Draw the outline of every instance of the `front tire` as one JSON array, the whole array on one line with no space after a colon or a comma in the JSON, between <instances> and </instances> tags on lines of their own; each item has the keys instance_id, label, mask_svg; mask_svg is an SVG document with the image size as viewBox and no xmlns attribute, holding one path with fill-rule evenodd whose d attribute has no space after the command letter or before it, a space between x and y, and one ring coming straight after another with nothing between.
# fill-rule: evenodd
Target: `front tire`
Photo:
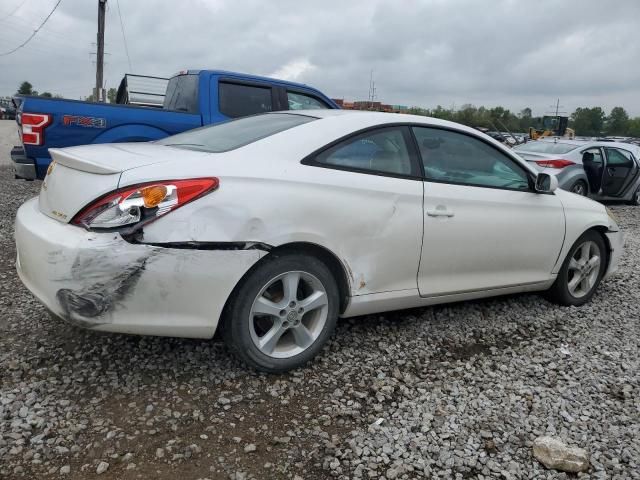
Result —
<instances>
[{"instance_id":1,"label":"front tire","mask_svg":"<svg viewBox=\"0 0 640 480\"><path fill-rule=\"evenodd\" d=\"M568 306L579 306L585 304L591 299L605 272L607 263L607 252L604 240L600 234L592 230L583 234L573 245L562 266L554 283L547 293L548 298L558 304Z\"/></svg>"},{"instance_id":2,"label":"front tire","mask_svg":"<svg viewBox=\"0 0 640 480\"><path fill-rule=\"evenodd\" d=\"M271 373L281 373L302 366L317 355L334 330L339 311L339 293L336 281L328 267L316 258L301 254L270 254L242 283L234 293L225 312L222 327L222 337L227 345L237 357L255 369Z\"/></svg>"}]
</instances>

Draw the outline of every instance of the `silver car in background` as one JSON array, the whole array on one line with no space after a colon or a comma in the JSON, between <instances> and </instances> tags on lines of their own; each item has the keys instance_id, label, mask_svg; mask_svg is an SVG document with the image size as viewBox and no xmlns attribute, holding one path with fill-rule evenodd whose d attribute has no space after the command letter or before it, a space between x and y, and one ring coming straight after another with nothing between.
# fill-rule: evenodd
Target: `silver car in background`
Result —
<instances>
[{"instance_id":1,"label":"silver car in background","mask_svg":"<svg viewBox=\"0 0 640 480\"><path fill-rule=\"evenodd\" d=\"M598 200L622 200L634 205L640 205L640 146L628 143L605 141L592 141L561 139L549 139L529 142L515 147L514 151L539 171L556 176L561 189Z\"/></svg>"}]
</instances>

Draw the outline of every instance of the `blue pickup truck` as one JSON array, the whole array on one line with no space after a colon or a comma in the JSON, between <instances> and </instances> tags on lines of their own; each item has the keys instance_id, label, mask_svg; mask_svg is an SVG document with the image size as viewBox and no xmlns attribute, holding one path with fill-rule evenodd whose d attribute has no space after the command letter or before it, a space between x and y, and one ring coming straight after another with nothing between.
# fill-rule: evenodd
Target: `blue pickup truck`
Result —
<instances>
[{"instance_id":1,"label":"blue pickup truck","mask_svg":"<svg viewBox=\"0 0 640 480\"><path fill-rule=\"evenodd\" d=\"M44 178L51 159L47 149L97 143L152 141L190 129L231 119L263 112L300 109L335 109L340 108L332 100L314 88L302 84L231 72L215 70L191 70L181 72L169 80L162 108L158 108L35 97L21 97L16 117L22 145L14 147L11 152L16 178L31 179Z\"/></svg>"}]
</instances>

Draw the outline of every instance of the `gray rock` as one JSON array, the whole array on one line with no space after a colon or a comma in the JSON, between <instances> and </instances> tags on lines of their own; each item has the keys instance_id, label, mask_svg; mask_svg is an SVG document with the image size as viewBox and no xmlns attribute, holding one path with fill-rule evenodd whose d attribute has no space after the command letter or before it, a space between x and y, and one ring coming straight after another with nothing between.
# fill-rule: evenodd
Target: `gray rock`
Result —
<instances>
[{"instance_id":1,"label":"gray rock","mask_svg":"<svg viewBox=\"0 0 640 480\"><path fill-rule=\"evenodd\" d=\"M533 453L536 459L548 468L566 472L574 473L587 471L589 467L589 455L587 451L581 448L567 446L562 440L552 437L544 436L536 438L533 444Z\"/></svg>"},{"instance_id":2,"label":"gray rock","mask_svg":"<svg viewBox=\"0 0 640 480\"><path fill-rule=\"evenodd\" d=\"M99 475L106 472L109 468L109 463L102 461L98 464L96 471L97 474Z\"/></svg>"}]
</instances>

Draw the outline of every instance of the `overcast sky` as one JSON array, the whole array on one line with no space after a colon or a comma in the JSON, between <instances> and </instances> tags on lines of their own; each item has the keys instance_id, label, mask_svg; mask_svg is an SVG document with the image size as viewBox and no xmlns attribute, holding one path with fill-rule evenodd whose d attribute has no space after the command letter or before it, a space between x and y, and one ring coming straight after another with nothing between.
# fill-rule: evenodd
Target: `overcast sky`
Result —
<instances>
[{"instance_id":1,"label":"overcast sky","mask_svg":"<svg viewBox=\"0 0 640 480\"><path fill-rule=\"evenodd\" d=\"M333 98L367 99L370 71L374 71L378 99L387 103L423 106L502 105L516 112L530 106L536 116L547 112L558 97L568 113L580 106L603 106L607 111L621 104L633 115L640 115L640 0L483 0L119 0L132 66L130 71L126 56L116 0L107 0L105 79L108 87L116 87L125 71L166 77L186 68L217 68L272 76L312 84ZM72 98L89 95L95 82L95 49L98 0L64 0L46 25L27 46L8 56L0 56L0 95L11 95L22 80L29 80L37 91L48 91ZM0 54L22 43L47 15L57 0L0 0Z\"/></svg>"}]
</instances>

